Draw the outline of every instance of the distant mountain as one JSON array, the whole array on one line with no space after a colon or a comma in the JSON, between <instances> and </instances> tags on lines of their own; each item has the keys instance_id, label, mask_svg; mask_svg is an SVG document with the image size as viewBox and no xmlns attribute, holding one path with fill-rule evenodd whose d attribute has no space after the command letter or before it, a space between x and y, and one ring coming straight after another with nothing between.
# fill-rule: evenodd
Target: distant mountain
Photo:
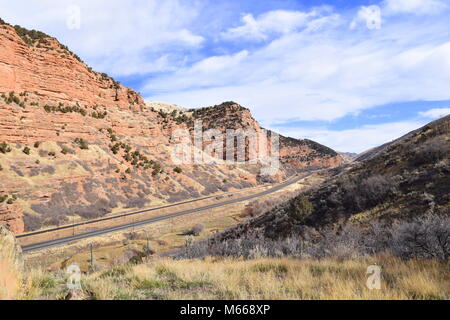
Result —
<instances>
[{"instance_id":1,"label":"distant mountain","mask_svg":"<svg viewBox=\"0 0 450 320\"><path fill-rule=\"evenodd\" d=\"M354 161L358 156L358 154L357 153L345 152L339 152L339 153L343 158L346 163Z\"/></svg>"}]
</instances>

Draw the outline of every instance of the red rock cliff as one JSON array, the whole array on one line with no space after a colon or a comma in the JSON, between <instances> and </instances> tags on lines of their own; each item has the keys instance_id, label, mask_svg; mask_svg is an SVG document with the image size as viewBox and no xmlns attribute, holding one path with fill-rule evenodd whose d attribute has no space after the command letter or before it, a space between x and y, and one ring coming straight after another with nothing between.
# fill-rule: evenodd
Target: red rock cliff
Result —
<instances>
[{"instance_id":1,"label":"red rock cliff","mask_svg":"<svg viewBox=\"0 0 450 320\"><path fill-rule=\"evenodd\" d=\"M89 68L55 39L50 37L43 37L31 44L26 44L11 25L0 25L0 92L21 92L26 91L35 93L44 100L55 102L78 103L91 106L96 105L109 107L114 106L125 109L143 105L143 99L135 92L119 84L105 74L98 73Z\"/></svg>"}]
</instances>

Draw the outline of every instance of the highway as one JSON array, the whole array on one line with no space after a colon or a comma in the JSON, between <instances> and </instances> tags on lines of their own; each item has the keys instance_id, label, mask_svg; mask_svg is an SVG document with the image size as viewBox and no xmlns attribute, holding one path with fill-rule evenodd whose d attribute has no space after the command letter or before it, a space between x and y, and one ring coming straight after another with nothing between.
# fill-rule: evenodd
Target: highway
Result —
<instances>
[{"instance_id":1,"label":"highway","mask_svg":"<svg viewBox=\"0 0 450 320\"><path fill-rule=\"evenodd\" d=\"M220 207L260 197L276 192L310 175L309 173L301 176L295 176L282 183L262 192L238 198L203 206L197 208L189 209L158 217L151 218L144 220L126 224L87 232L68 237L50 240L21 247L24 253L42 250L67 244L74 241L102 235L115 232L150 224L169 219L195 213ZM142 210L104 218L76 224L74 225L77 226L113 219L119 217L128 216L164 208L171 207L204 199L217 197L217 195L187 201L180 203ZM62 227L39 231L26 234L18 235L17 238L24 238L30 236L74 227L72 225L62 226Z\"/></svg>"}]
</instances>

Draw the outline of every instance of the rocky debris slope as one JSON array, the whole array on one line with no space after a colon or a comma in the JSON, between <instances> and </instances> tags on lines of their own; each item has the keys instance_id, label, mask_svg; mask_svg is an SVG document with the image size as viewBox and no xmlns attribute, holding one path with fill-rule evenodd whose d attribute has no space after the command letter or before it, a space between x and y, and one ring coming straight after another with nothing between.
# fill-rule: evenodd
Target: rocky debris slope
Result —
<instances>
[{"instance_id":1,"label":"rocky debris slope","mask_svg":"<svg viewBox=\"0 0 450 320\"><path fill-rule=\"evenodd\" d=\"M250 112L234 103L208 108L208 112L178 109L170 112L147 106L139 94L125 87L104 73L95 72L55 39L40 32L9 25L0 21L0 206L0 221L7 221L12 230L17 233L63 224L75 220L94 218L121 211L173 202L218 192L254 186L265 180L259 176L260 166L240 163L234 165L218 164L175 164L171 156L173 142L170 135L177 129L192 130L193 121L200 117L208 127L214 123L222 128L250 127L259 129L259 125L251 116ZM280 181L297 170L312 168L338 166L341 160L327 148L303 139L295 147L282 146L282 159L289 159L289 165L282 167L279 173L267 181ZM20 211L22 207L24 226L20 222ZM309 158L303 160L304 152Z\"/></svg>"}]
</instances>

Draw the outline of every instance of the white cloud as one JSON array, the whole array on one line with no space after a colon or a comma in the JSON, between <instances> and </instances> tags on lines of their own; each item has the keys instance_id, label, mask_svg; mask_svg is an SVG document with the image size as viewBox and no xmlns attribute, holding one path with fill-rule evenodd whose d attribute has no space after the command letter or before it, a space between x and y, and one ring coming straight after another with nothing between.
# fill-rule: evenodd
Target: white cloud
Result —
<instances>
[{"instance_id":1,"label":"white cloud","mask_svg":"<svg viewBox=\"0 0 450 320\"><path fill-rule=\"evenodd\" d=\"M321 16L323 12L327 12L331 9L328 7L319 7L307 12L298 11L276 10L262 14L255 18L252 14L245 14L242 18L243 25L233 28L231 28L221 34L222 37L226 39L242 39L259 41L257 40L266 40L270 35L279 34L286 34L302 28L308 28L317 29L324 21Z\"/></svg>"},{"instance_id":2,"label":"white cloud","mask_svg":"<svg viewBox=\"0 0 450 320\"><path fill-rule=\"evenodd\" d=\"M353 29L360 23L364 23L367 28L372 30L375 29L380 29L382 22L381 11L380 7L376 5L370 6L361 6L356 16L350 25L350 28Z\"/></svg>"},{"instance_id":3,"label":"white cloud","mask_svg":"<svg viewBox=\"0 0 450 320\"><path fill-rule=\"evenodd\" d=\"M228 100L234 100L251 108L256 118L265 125L293 120L332 120L376 106L394 102L442 100L450 99L450 28L446 19L433 17L432 20L411 18L398 21L388 21L375 33L365 28L348 30L348 23L341 25L330 25L315 32L298 31L283 35L255 50L245 50L232 55L226 55L209 58L148 82L143 91L151 99L168 101L189 107L205 106Z\"/></svg>"},{"instance_id":4,"label":"white cloud","mask_svg":"<svg viewBox=\"0 0 450 320\"><path fill-rule=\"evenodd\" d=\"M426 124L426 122L414 121L406 121L402 122L385 123L374 125L365 125L357 128L345 130L331 130L323 128L296 128L272 127L272 129L286 135L297 138L307 138L316 141L332 148L335 150L343 152L351 152L360 153L371 148L378 146L396 139Z\"/></svg>"},{"instance_id":5,"label":"white cloud","mask_svg":"<svg viewBox=\"0 0 450 320\"><path fill-rule=\"evenodd\" d=\"M437 119L445 116L450 115L450 108L435 108L424 112L420 112L419 115L423 117L433 119Z\"/></svg>"},{"instance_id":6,"label":"white cloud","mask_svg":"<svg viewBox=\"0 0 450 320\"><path fill-rule=\"evenodd\" d=\"M141 1L74 0L69 3L62 1L51 0L45 1L32 1L18 0L14 1L0 0L1 15L4 20L13 24L19 24L25 27L41 30L57 38L80 56L96 69L116 75L129 75L135 73L144 73L170 70L178 59L177 52L200 46L205 41L203 37L190 31L190 27L197 16L199 8L195 3L188 3L178 0L159 1L155 0ZM68 11L69 5L74 5L80 8L81 14L81 28L71 30L67 27L70 11Z\"/></svg>"},{"instance_id":7,"label":"white cloud","mask_svg":"<svg viewBox=\"0 0 450 320\"><path fill-rule=\"evenodd\" d=\"M418 15L429 14L436 14L448 9L448 5L444 2L439 0L386 0L383 2L384 6L384 14L395 14L410 13Z\"/></svg>"}]
</instances>

